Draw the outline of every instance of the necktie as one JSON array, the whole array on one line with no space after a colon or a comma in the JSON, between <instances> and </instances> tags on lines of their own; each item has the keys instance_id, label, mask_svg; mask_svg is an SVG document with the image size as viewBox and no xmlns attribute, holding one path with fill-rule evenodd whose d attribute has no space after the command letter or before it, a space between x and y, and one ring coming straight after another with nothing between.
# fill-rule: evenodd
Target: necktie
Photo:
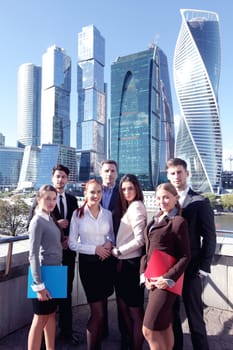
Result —
<instances>
[{"instance_id":1,"label":"necktie","mask_svg":"<svg viewBox=\"0 0 233 350\"><path fill-rule=\"evenodd\" d=\"M63 196L62 195L58 196L60 197L60 201L59 204L60 208L60 212L61 218L64 218L64 211Z\"/></svg>"}]
</instances>

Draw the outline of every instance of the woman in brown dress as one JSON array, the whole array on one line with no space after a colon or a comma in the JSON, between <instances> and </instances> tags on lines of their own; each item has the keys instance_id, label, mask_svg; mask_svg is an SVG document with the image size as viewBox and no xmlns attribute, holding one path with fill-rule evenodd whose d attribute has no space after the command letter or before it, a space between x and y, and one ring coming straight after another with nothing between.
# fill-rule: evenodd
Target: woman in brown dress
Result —
<instances>
[{"instance_id":1,"label":"woman in brown dress","mask_svg":"<svg viewBox=\"0 0 233 350\"><path fill-rule=\"evenodd\" d=\"M188 227L186 221L181 215L181 210L178 201L178 195L174 186L169 183L165 183L158 186L156 192L156 201L161 210L147 226L145 237L146 243L146 255L141 258L141 278L144 279L145 285L149 292L148 301L143 322L143 333L149 345L151 350L169 350L173 349L174 339L172 328L173 314L173 306L176 296L172 288L183 273L188 263L190 257L190 253L188 235ZM153 253L153 259L159 259L155 263L156 265L161 264L161 258L154 258L155 250L160 256L164 255L170 259L174 259L174 265L168 268L160 274L152 275L148 276L148 270L152 263L150 259Z\"/></svg>"}]
</instances>

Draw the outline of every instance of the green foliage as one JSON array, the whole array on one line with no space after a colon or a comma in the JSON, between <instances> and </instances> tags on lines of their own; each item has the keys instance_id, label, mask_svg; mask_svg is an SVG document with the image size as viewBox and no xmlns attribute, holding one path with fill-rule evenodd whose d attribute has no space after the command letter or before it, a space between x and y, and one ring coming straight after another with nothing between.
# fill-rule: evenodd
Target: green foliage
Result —
<instances>
[{"instance_id":1,"label":"green foliage","mask_svg":"<svg viewBox=\"0 0 233 350\"><path fill-rule=\"evenodd\" d=\"M224 209L228 210L232 210L233 206L233 194L225 194L221 196L221 202Z\"/></svg>"},{"instance_id":2,"label":"green foliage","mask_svg":"<svg viewBox=\"0 0 233 350\"><path fill-rule=\"evenodd\" d=\"M216 195L211 192L207 192L209 193L204 193L203 196L209 199L211 207L214 209L216 204Z\"/></svg>"},{"instance_id":3,"label":"green foliage","mask_svg":"<svg viewBox=\"0 0 233 350\"><path fill-rule=\"evenodd\" d=\"M13 197L2 200L1 198L0 203L0 227L3 234L12 235L10 236L15 236L19 234L25 233L26 229L27 217L29 211L29 207L25 202L25 201L18 196L13 196Z\"/></svg>"}]
</instances>

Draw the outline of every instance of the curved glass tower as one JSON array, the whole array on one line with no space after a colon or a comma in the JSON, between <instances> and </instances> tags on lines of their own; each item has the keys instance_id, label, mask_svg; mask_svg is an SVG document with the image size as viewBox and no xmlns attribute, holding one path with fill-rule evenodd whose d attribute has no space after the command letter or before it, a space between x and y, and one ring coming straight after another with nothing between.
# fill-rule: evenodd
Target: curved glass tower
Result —
<instances>
[{"instance_id":1,"label":"curved glass tower","mask_svg":"<svg viewBox=\"0 0 233 350\"><path fill-rule=\"evenodd\" d=\"M221 183L222 161L222 143L218 99L218 91L220 71L220 35L218 14L212 12L197 10L189 10L181 9L182 22L176 45L174 56L174 79L177 96L181 111L181 119L177 135L175 152L176 156L186 160L190 170L190 179L192 187L196 190L203 192L217 192Z\"/></svg>"}]
</instances>

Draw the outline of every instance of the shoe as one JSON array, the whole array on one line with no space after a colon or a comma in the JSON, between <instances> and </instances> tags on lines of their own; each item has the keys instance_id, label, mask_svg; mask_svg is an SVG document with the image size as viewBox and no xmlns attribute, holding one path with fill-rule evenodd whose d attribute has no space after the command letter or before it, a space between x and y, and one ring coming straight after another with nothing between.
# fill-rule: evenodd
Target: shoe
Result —
<instances>
[{"instance_id":1,"label":"shoe","mask_svg":"<svg viewBox=\"0 0 233 350\"><path fill-rule=\"evenodd\" d=\"M80 344L80 340L77 334L72 334L71 339L71 343L74 345L79 345Z\"/></svg>"},{"instance_id":2,"label":"shoe","mask_svg":"<svg viewBox=\"0 0 233 350\"><path fill-rule=\"evenodd\" d=\"M59 339L63 341L64 343L76 345L80 344L80 342L79 338L77 334L68 332L69 333L62 331L59 334Z\"/></svg>"}]
</instances>

